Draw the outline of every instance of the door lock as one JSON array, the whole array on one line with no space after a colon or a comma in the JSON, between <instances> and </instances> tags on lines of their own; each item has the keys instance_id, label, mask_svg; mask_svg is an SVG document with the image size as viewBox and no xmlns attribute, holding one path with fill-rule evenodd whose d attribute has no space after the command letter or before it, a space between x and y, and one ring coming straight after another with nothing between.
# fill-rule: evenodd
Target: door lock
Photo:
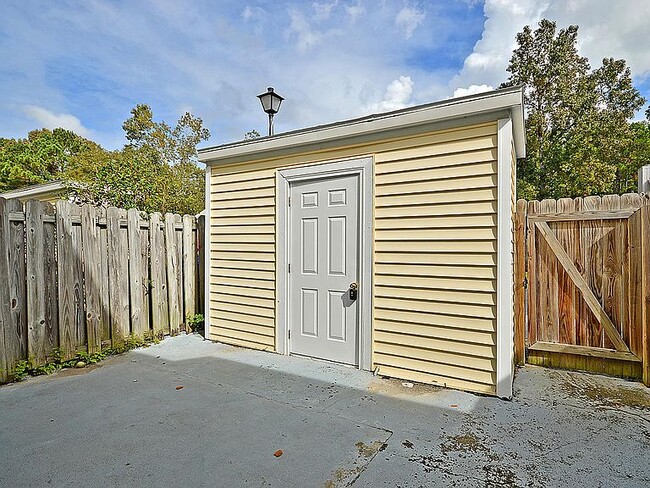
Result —
<instances>
[{"instance_id":1,"label":"door lock","mask_svg":"<svg viewBox=\"0 0 650 488\"><path fill-rule=\"evenodd\" d=\"M349 289L349 297L351 301L355 301L357 299L358 291L358 286L356 282L355 283L351 283Z\"/></svg>"}]
</instances>

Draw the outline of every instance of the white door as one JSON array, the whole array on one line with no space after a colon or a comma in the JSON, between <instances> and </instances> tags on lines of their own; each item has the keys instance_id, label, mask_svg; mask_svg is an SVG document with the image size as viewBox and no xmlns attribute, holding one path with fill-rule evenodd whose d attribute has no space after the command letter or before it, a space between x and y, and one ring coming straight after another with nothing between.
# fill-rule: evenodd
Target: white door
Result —
<instances>
[{"instance_id":1,"label":"white door","mask_svg":"<svg viewBox=\"0 0 650 488\"><path fill-rule=\"evenodd\" d=\"M359 228L358 175L293 182L290 189L289 316L289 341L291 353L315 357L348 364L358 365L359 334L358 301L354 295L358 280Z\"/></svg>"}]
</instances>

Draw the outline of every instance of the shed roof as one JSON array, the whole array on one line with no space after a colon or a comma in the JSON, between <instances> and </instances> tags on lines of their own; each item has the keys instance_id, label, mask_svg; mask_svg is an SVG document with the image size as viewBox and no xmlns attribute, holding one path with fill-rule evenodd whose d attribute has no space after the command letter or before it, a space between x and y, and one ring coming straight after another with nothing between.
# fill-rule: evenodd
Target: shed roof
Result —
<instances>
[{"instance_id":1,"label":"shed roof","mask_svg":"<svg viewBox=\"0 0 650 488\"><path fill-rule=\"evenodd\" d=\"M450 99L389 112L286 132L275 135L199 149L199 160L208 165L232 163L286 156L286 155L365 143L396 137L413 135L429 131L508 117L512 117L516 157L525 157L525 133L523 107L523 88L518 86L468 96Z\"/></svg>"}]
</instances>

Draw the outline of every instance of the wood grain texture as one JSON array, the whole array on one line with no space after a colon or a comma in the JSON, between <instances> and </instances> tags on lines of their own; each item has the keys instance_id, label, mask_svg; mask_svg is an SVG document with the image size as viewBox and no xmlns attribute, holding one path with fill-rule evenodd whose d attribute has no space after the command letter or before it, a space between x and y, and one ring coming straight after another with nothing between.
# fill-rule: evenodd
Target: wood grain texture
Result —
<instances>
[{"instance_id":1,"label":"wood grain texture","mask_svg":"<svg viewBox=\"0 0 650 488\"><path fill-rule=\"evenodd\" d=\"M582 249L584 268L583 274L590 288L597 294L597 298L600 299L602 275L602 246L601 242L602 232L600 229L600 224L596 221L586 221L581 223L581 233ZM598 347L602 347L604 334L601 326L594 316L588 313L586 307L580 311L584 321L582 325L585 329L586 341L580 345ZM583 211L595 211L601 209L601 197L597 196L591 196L583 199Z\"/></svg>"},{"instance_id":2,"label":"wood grain texture","mask_svg":"<svg viewBox=\"0 0 650 488\"><path fill-rule=\"evenodd\" d=\"M150 243L151 277L152 285L151 289L152 317L152 326L154 334L159 338L170 333L168 301L168 291L166 267L167 263L165 251L165 237L164 224L160 213L152 213L150 217L150 224L149 235Z\"/></svg>"},{"instance_id":3,"label":"wood grain texture","mask_svg":"<svg viewBox=\"0 0 650 488\"><path fill-rule=\"evenodd\" d=\"M183 291L184 303L184 316L185 320L196 313L196 291L197 287L196 280L196 251L195 232L193 229L195 219L189 215L184 215L182 218L183 227L182 236Z\"/></svg>"},{"instance_id":4,"label":"wood grain texture","mask_svg":"<svg viewBox=\"0 0 650 488\"><path fill-rule=\"evenodd\" d=\"M166 266L168 294L170 333L175 336L180 331L180 327L183 322L182 311L182 269L179 268L181 264L178 259L178 253L175 226L176 220L174 214L168 213L165 216L165 232L166 254L167 266Z\"/></svg>"},{"instance_id":5,"label":"wood grain texture","mask_svg":"<svg viewBox=\"0 0 650 488\"><path fill-rule=\"evenodd\" d=\"M141 337L148 331L148 323L146 315L147 309L145 305L145 299L146 295L145 290L147 283L143 281L144 270L147 266L147 262L143 260L141 248L140 223L141 220L140 213L137 209L128 209L127 214L129 272L130 292L130 300L131 308L130 312L131 320L131 333L136 336Z\"/></svg>"},{"instance_id":6,"label":"wood grain texture","mask_svg":"<svg viewBox=\"0 0 650 488\"><path fill-rule=\"evenodd\" d=\"M2 261L0 279L4 281L9 291L7 304L10 310L9 321L5 322L4 337L6 352L6 369L10 374L19 360L27 356L27 311L25 245L25 226L24 222L8 220L9 214L23 211L23 205L18 199L6 200L0 223L1 229L0 242L6 243L6 250L1 251ZM4 256L7 256L7 267L5 268ZM3 289L0 296L5 296Z\"/></svg>"},{"instance_id":7,"label":"wood grain texture","mask_svg":"<svg viewBox=\"0 0 650 488\"><path fill-rule=\"evenodd\" d=\"M621 220L604 220L600 222L603 235L602 239L603 263L601 290L602 303L604 311L611 319L617 331L622 335L622 317L623 313L622 306L623 291L622 282L622 258L621 237L623 224ZM620 195L604 195L602 199L602 208L606 210L620 210ZM612 343L608 335L604 333L603 347L612 348Z\"/></svg>"},{"instance_id":8,"label":"wood grain texture","mask_svg":"<svg viewBox=\"0 0 650 488\"><path fill-rule=\"evenodd\" d=\"M11 367L8 366L9 358L13 355L7 349L5 337L11 333L12 328L10 307L9 276L8 248L9 240L6 229L5 222L9 223L9 212L6 207L7 202L4 198L0 198L0 382L5 382L11 375Z\"/></svg>"},{"instance_id":9,"label":"wood grain texture","mask_svg":"<svg viewBox=\"0 0 650 488\"><path fill-rule=\"evenodd\" d=\"M515 318L514 344L515 348L515 363L522 366L525 362L526 320L526 290L525 286L526 274L526 224L527 202L524 200L518 200L516 206L514 230L515 241L514 246L514 296Z\"/></svg>"},{"instance_id":10,"label":"wood grain texture","mask_svg":"<svg viewBox=\"0 0 650 488\"><path fill-rule=\"evenodd\" d=\"M77 249L73 244L74 235L72 219L73 213L80 217L80 212L78 207L64 200L59 200L56 204L57 250L58 258L58 290L59 312L59 334L61 354L64 359L71 359L76 353L78 343L77 338L77 331L80 326L79 321L83 322L83 298L82 293L83 279L75 273L78 268L77 262L81 262L82 256L76 252L82 250L77 242Z\"/></svg>"},{"instance_id":11,"label":"wood grain texture","mask_svg":"<svg viewBox=\"0 0 650 488\"><path fill-rule=\"evenodd\" d=\"M130 316L128 241L127 229L123 229L120 225L120 221L127 219L127 210L110 207L107 210L108 270L109 296L110 306L112 343L116 345L122 342L129 336L131 331Z\"/></svg>"},{"instance_id":12,"label":"wood grain texture","mask_svg":"<svg viewBox=\"0 0 650 488\"><path fill-rule=\"evenodd\" d=\"M101 314L101 339L103 344L109 345L111 342L110 303L110 295L109 290L110 284L109 280L108 249L108 233L106 225L99 225L99 221L106 222L106 209L100 206L97 210L98 227L99 250L100 278Z\"/></svg>"},{"instance_id":13,"label":"wood grain texture","mask_svg":"<svg viewBox=\"0 0 650 488\"><path fill-rule=\"evenodd\" d=\"M549 226L544 222L537 222L536 225L541 234L560 264L568 274L582 294L582 297L596 318L601 324L605 332L617 350L629 352L629 349L621 337L612 321L602 307L600 302L578 271L573 263L562 247ZM548 342L558 342L556 341L545 341Z\"/></svg>"},{"instance_id":14,"label":"wood grain texture","mask_svg":"<svg viewBox=\"0 0 650 488\"><path fill-rule=\"evenodd\" d=\"M643 381L646 386L650 386L650 202L646 199L645 204L641 209L640 215L642 247L642 258L641 262L642 274L643 279L640 288L640 298L642 302L642 311L641 318L643 326L642 329L643 353L642 362L643 366L642 377Z\"/></svg>"},{"instance_id":15,"label":"wood grain texture","mask_svg":"<svg viewBox=\"0 0 650 488\"><path fill-rule=\"evenodd\" d=\"M47 229L44 220L45 215L52 216L54 211L50 204L36 201L27 201L25 208L26 216L27 274L28 354L36 365L41 365L45 363L48 357L58 345L58 312L56 308L56 301L53 301L53 287L56 287L56 275L54 257L53 229ZM56 323L53 323L53 312L57 314Z\"/></svg>"},{"instance_id":16,"label":"wood grain texture","mask_svg":"<svg viewBox=\"0 0 650 488\"><path fill-rule=\"evenodd\" d=\"M84 205L81 210L83 248L84 290L86 307L85 312L88 350L90 354L101 351L102 321L104 315L102 311L102 296L101 273L99 230L97 223L97 209L91 205Z\"/></svg>"}]
</instances>

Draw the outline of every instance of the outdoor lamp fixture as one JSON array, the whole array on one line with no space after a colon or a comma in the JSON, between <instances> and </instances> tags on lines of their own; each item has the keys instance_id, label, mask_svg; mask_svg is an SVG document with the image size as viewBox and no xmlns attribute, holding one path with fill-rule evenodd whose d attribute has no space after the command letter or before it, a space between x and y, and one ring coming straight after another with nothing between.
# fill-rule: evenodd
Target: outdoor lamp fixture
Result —
<instances>
[{"instance_id":1,"label":"outdoor lamp fixture","mask_svg":"<svg viewBox=\"0 0 650 488\"><path fill-rule=\"evenodd\" d=\"M281 103L284 99L283 97L274 92L274 90L272 87L268 87L267 92L257 95L261 102L263 110L268 114L269 118L269 124L268 126L269 136L273 135L274 132L273 127L273 117L279 110Z\"/></svg>"}]
</instances>

